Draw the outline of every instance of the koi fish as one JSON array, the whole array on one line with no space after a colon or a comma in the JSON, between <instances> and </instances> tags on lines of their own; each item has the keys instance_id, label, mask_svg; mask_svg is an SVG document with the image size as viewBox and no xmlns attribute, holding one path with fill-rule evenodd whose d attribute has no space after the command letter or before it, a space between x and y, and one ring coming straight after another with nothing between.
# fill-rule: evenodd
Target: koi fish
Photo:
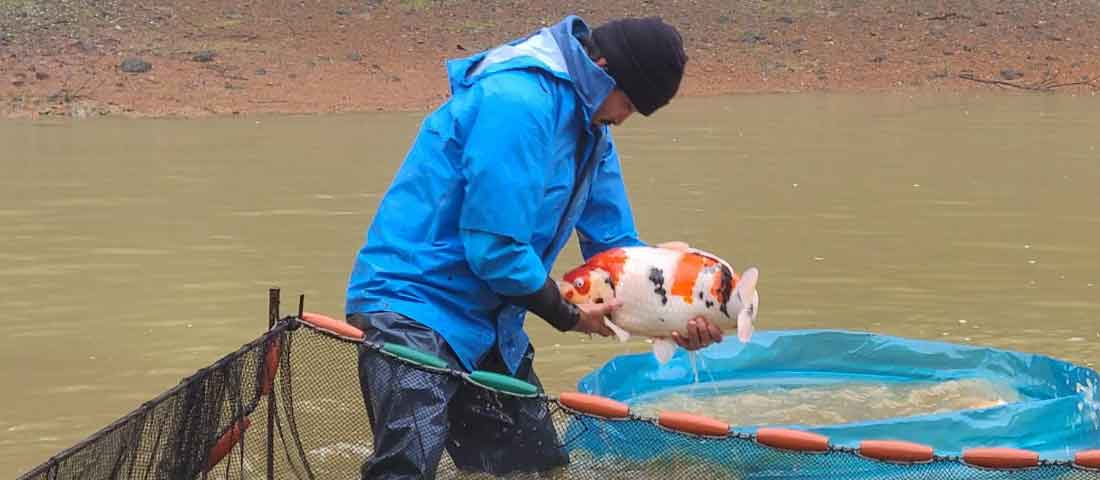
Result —
<instances>
[{"instance_id":1,"label":"koi fish","mask_svg":"<svg viewBox=\"0 0 1100 480\"><path fill-rule=\"evenodd\" d=\"M602 303L614 298L622 301L622 306L604 321L622 343L635 334L652 338L655 356L662 365L674 354L677 344L670 339L673 331L686 336L688 321L701 316L725 331L736 327L741 343L748 342L753 332L759 298L755 289L759 273L756 268L748 268L739 277L728 263L716 256L696 249L678 250L656 247L626 247L607 250L592 257L584 264L566 273L558 286L565 300L575 304Z\"/></svg>"}]
</instances>

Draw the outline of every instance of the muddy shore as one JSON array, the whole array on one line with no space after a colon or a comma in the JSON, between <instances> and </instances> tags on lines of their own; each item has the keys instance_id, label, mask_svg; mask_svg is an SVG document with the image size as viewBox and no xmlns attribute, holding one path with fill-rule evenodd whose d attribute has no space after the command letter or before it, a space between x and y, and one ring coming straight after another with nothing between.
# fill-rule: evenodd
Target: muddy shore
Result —
<instances>
[{"instance_id":1,"label":"muddy shore","mask_svg":"<svg viewBox=\"0 0 1100 480\"><path fill-rule=\"evenodd\" d=\"M122 115L140 117L227 115L267 112L306 113L432 109L447 97L443 61L490 47L561 19L565 14L578 14L593 24L619 16L660 15L681 29L691 59L681 93L688 96L775 92L955 92L975 90L1013 94L1097 94L1100 90L1100 2L1089 0L1051 2L1023 0L945 1L624 1L322 0L316 1L0 0L0 112L7 117Z\"/></svg>"}]
</instances>

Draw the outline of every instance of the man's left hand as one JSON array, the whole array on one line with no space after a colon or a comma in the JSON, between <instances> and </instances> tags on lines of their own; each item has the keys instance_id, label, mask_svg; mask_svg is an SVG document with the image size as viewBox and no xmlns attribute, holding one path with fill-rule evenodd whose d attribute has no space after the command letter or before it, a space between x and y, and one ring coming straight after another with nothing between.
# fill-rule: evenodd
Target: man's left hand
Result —
<instances>
[{"instance_id":1,"label":"man's left hand","mask_svg":"<svg viewBox=\"0 0 1100 480\"><path fill-rule=\"evenodd\" d=\"M723 336L722 330L701 316L689 321L687 329L688 335L682 335L678 332L672 332L672 339L681 347L687 350L692 351L697 350L721 341Z\"/></svg>"}]
</instances>

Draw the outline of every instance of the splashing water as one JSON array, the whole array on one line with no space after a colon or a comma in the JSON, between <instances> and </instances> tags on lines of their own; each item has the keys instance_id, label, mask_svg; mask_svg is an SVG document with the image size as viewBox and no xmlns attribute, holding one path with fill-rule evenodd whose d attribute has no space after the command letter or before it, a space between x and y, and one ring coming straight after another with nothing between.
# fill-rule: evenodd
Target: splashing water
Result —
<instances>
[{"instance_id":1,"label":"splashing water","mask_svg":"<svg viewBox=\"0 0 1100 480\"><path fill-rule=\"evenodd\" d=\"M1089 378L1083 386L1081 383L1076 384L1076 392L1082 396L1082 400L1078 403L1077 408L1091 423L1095 430L1100 430L1100 386L1093 383Z\"/></svg>"},{"instance_id":2,"label":"splashing water","mask_svg":"<svg viewBox=\"0 0 1100 480\"><path fill-rule=\"evenodd\" d=\"M1021 400L1017 392L980 379L966 379L934 383L849 383L818 385L776 386L725 388L717 394L699 395L695 388L641 399L631 407L640 414L653 415L664 409L679 410L709 416L737 425L791 424L810 425L828 425L961 410L994 407Z\"/></svg>"}]
</instances>

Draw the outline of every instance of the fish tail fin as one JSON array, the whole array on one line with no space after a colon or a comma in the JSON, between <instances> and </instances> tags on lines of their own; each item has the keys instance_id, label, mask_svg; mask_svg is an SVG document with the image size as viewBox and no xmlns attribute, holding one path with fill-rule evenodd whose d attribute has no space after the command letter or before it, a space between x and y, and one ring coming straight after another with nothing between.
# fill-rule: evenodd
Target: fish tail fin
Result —
<instances>
[{"instance_id":1,"label":"fish tail fin","mask_svg":"<svg viewBox=\"0 0 1100 480\"><path fill-rule=\"evenodd\" d=\"M737 328L739 340L744 344L750 340L754 330L754 325L758 310L759 297L756 287L759 275L758 269L754 267L750 267L743 272L737 285L733 296L738 302L740 306L737 316Z\"/></svg>"},{"instance_id":2,"label":"fish tail fin","mask_svg":"<svg viewBox=\"0 0 1100 480\"><path fill-rule=\"evenodd\" d=\"M662 337L653 339L653 352L660 365L664 365L674 356L677 346L675 342L667 338Z\"/></svg>"}]
</instances>

